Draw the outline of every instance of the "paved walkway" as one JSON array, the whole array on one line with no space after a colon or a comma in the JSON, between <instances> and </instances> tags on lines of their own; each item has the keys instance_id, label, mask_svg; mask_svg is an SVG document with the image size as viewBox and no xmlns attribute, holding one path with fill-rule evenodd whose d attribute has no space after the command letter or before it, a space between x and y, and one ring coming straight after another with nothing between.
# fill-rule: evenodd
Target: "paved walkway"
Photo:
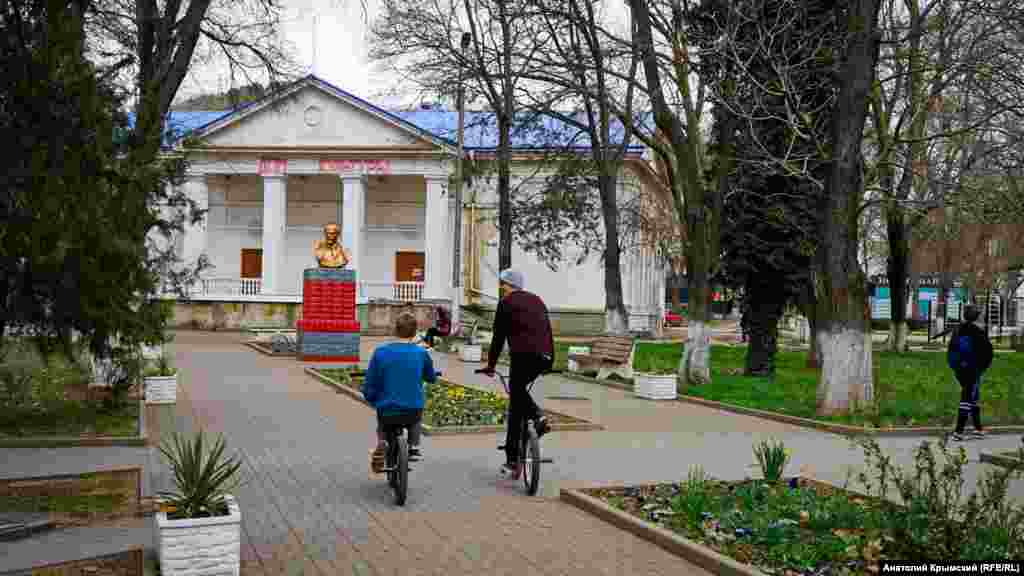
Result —
<instances>
[{"instance_id":1,"label":"paved walkway","mask_svg":"<svg viewBox=\"0 0 1024 576\"><path fill-rule=\"evenodd\" d=\"M540 498L524 497L520 483L499 482L494 475L504 456L496 450L497 435L427 437L424 442L425 459L411 473L409 499L404 509L394 508L386 482L368 474L368 452L373 442L373 412L307 376L294 359L266 357L241 344L244 336L231 333L177 332L174 347L180 372L178 403L161 427L190 433L200 427L226 436L229 450L242 455L247 483L236 490L243 517L243 574L559 574L704 574L703 570L557 500L559 488L588 484L680 480L693 464L720 478L740 478L753 473L751 445L763 437L779 437L793 450L792 474L807 465L821 479L842 482L849 464L859 464L863 457L842 437L687 404L636 399L625 391L548 376L534 396L546 407L599 422L607 428L599 432L553 432L544 438L544 452L555 461L545 467ZM1 450L4 476L19 476L30 470L67 471L91 461L95 470L120 459L146 459L150 473L146 494L169 487L169 479L153 448L117 453ZM496 387L498 382L472 372L479 364L466 364L449 355L434 354L438 367L450 379L472 385ZM910 463L910 451L921 439L891 438L881 443L898 462ZM981 448L1015 448L1020 436L1003 436L967 444L972 462ZM578 385L588 400L550 400L543 396L564 384ZM0 572L13 567L4 552L16 552L16 543L0 543ZM362 354L366 360L381 338L365 338ZM986 465L978 464L970 468L971 482ZM1024 497L1024 485L1013 485L1014 496Z\"/></svg>"}]
</instances>

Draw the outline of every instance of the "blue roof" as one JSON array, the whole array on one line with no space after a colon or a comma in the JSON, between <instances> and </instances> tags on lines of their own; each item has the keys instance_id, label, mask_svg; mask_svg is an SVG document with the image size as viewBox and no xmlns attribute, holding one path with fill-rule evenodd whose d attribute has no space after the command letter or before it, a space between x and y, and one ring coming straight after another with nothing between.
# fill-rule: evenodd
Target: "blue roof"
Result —
<instances>
[{"instance_id":1,"label":"blue roof","mask_svg":"<svg viewBox=\"0 0 1024 576\"><path fill-rule=\"evenodd\" d=\"M164 136L162 144L165 147L170 147L174 141L197 129L215 121L231 113L233 110L221 110L219 111L173 111L169 113L165 126ZM134 128L135 114L131 111L128 115L128 128Z\"/></svg>"},{"instance_id":2,"label":"blue roof","mask_svg":"<svg viewBox=\"0 0 1024 576\"><path fill-rule=\"evenodd\" d=\"M589 137L575 127L555 119L524 114L512 129L511 144L514 149L523 150L561 149L567 147L581 150L590 149ZM310 76L297 82L312 79L321 82L379 112L424 133L454 144L457 139L458 114L454 111L436 108L409 110L385 110L315 77ZM173 111L168 114L163 145L168 148L177 140L189 133L205 127L226 116L254 105L257 102L251 102L232 110L206 111ZM465 121L465 146L466 150L491 151L497 149L499 138L495 116L492 112L467 111ZM613 121L612 132L612 141L619 141L622 134L621 124ZM628 149L633 152L641 152L645 147L634 138ZM129 113L129 126L134 126L134 114ZM260 100L274 98L273 93Z\"/></svg>"},{"instance_id":3,"label":"blue roof","mask_svg":"<svg viewBox=\"0 0 1024 576\"><path fill-rule=\"evenodd\" d=\"M590 149L590 138L577 127L553 118L522 114L518 124L513 126L510 136L512 148L522 150L559 149L569 147L576 149ZM464 145L467 150L496 150L500 141L494 112L467 111L465 116L465 136ZM407 111L391 111L396 115L442 138L453 141L457 139L458 114L454 111L433 108ZM621 141L622 125L616 122L612 125L611 138L615 142ZM634 139L629 146L630 151L641 151L645 147Z\"/></svg>"}]
</instances>

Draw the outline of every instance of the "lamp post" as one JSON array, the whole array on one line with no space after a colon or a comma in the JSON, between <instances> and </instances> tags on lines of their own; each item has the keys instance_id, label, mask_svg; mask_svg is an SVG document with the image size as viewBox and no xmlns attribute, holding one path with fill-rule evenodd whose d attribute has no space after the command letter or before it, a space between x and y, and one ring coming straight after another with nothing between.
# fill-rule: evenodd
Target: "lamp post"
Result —
<instances>
[{"instance_id":1,"label":"lamp post","mask_svg":"<svg viewBox=\"0 0 1024 576\"><path fill-rule=\"evenodd\" d=\"M460 59L457 92L458 121L455 196L453 268L454 305L452 315L453 329L460 320L463 298L461 260L463 192L464 171L463 167L464 147L464 118L465 114L464 105L464 56L471 40L471 35L467 32L462 35L460 48L463 57Z\"/></svg>"}]
</instances>

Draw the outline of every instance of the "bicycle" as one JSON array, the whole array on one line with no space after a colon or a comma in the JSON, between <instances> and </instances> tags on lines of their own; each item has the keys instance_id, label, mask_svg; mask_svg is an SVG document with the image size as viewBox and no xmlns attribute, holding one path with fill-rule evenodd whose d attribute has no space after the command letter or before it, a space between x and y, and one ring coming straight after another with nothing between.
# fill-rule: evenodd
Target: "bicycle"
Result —
<instances>
[{"instance_id":1,"label":"bicycle","mask_svg":"<svg viewBox=\"0 0 1024 576\"><path fill-rule=\"evenodd\" d=\"M413 424L404 422L396 424L388 424L384 426L385 444L385 466L381 471L386 473L388 483L394 492L396 506L404 506L407 498L409 463L416 460L410 460L408 440L407 441L408 428ZM440 377L442 373L438 371L435 376Z\"/></svg>"},{"instance_id":2,"label":"bicycle","mask_svg":"<svg viewBox=\"0 0 1024 576\"><path fill-rule=\"evenodd\" d=\"M520 444L518 453L523 467L522 471L524 484L528 495L535 496L539 488L540 472L540 464L545 463L553 463L553 459L541 457L539 438L536 432L534 420L530 418L524 418L525 422L521 428ZM508 386L506 375L497 370L490 372L485 368L474 370L477 374L496 374L499 378L506 393L510 395L510 390ZM538 378L543 375L562 372L558 370L550 370L542 373ZM530 393L535 381L526 386L526 393ZM502 444L497 450L504 451L506 447Z\"/></svg>"}]
</instances>

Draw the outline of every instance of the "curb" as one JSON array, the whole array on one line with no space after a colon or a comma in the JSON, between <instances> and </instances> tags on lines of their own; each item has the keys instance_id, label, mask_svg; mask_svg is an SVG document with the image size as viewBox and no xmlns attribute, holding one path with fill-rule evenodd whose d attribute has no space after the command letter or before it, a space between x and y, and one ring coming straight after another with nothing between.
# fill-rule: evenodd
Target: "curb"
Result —
<instances>
[{"instance_id":1,"label":"curb","mask_svg":"<svg viewBox=\"0 0 1024 576\"><path fill-rule=\"evenodd\" d=\"M884 437L941 436L950 432L949 428L937 427L903 427L869 428L824 422L817 420L783 414L714 401L683 394L679 394L677 401L700 405L725 411L762 418L846 436L855 436L862 435ZM1005 434L1015 434L1024 432L1024 425L1008 425L986 427L987 432L992 435Z\"/></svg>"},{"instance_id":2,"label":"curb","mask_svg":"<svg viewBox=\"0 0 1024 576\"><path fill-rule=\"evenodd\" d=\"M503 425L455 426L434 426L423 423L421 425L423 434L433 436L504 433L507 428ZM541 409L546 413L579 421L570 423L551 423L550 432L563 431L594 431L605 430L602 425L585 421L578 418L548 409ZM339 383L320 373L316 368L306 367L303 371L325 384L372 409L359 392ZM445 379L441 378L443 382L476 390L481 390L474 387L455 383Z\"/></svg>"},{"instance_id":3,"label":"curb","mask_svg":"<svg viewBox=\"0 0 1024 576\"><path fill-rule=\"evenodd\" d=\"M0 448L47 448L70 447L107 447L130 446L144 446L148 445L146 436L132 436L130 437L100 437L88 438L66 437L48 437L8 438L0 439Z\"/></svg>"},{"instance_id":4,"label":"curb","mask_svg":"<svg viewBox=\"0 0 1024 576\"><path fill-rule=\"evenodd\" d=\"M679 402L694 404L738 414L761 418L845 436L854 436L863 435L884 437L943 436L951 431L946 427L904 427L868 428L827 422L720 402L680 393L675 400ZM566 372L559 375L569 378L602 386L628 391L633 391L633 385L614 381L601 380ZM1024 433L1024 425L1005 425L1003 426L991 426L985 429L990 435L1013 434Z\"/></svg>"},{"instance_id":5,"label":"curb","mask_svg":"<svg viewBox=\"0 0 1024 576\"><path fill-rule=\"evenodd\" d=\"M1024 471L1024 460L1014 457L1005 455L1005 453L1000 453L980 452L980 461L994 465Z\"/></svg>"},{"instance_id":6,"label":"curb","mask_svg":"<svg viewBox=\"0 0 1024 576\"><path fill-rule=\"evenodd\" d=\"M596 498L585 494L576 489L563 488L560 492L560 499L642 539L651 542L670 553L683 558L715 574L722 576L766 576L764 573L750 565L744 564L704 546L657 526L651 525L622 511L615 509Z\"/></svg>"}]
</instances>

